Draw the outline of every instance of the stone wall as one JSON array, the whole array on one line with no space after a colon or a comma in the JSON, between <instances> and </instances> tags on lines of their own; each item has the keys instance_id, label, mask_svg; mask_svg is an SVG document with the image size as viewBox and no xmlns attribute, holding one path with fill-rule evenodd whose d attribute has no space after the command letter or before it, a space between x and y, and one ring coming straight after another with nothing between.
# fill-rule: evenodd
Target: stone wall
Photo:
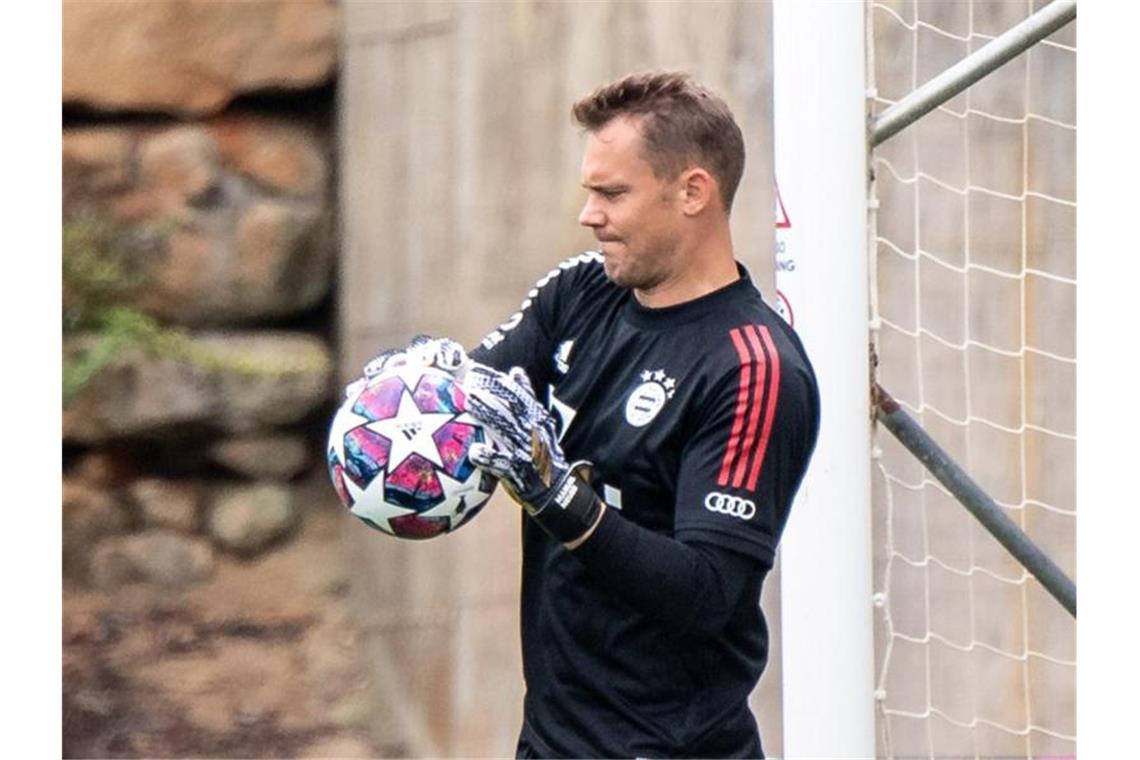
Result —
<instances>
[{"instance_id":1,"label":"stone wall","mask_svg":"<svg viewBox=\"0 0 1140 760\"><path fill-rule=\"evenodd\" d=\"M333 342L336 229L334 149L338 6L331 2L208 3L173 0L161 3L63 2L63 177L65 257L85 258L83 266L65 260L64 374L90 367L66 399L63 413L64 755L368 755L377 752L366 726L367 685L358 679L343 569L334 560L339 515L319 457L321 437L336 396ZM87 290L107 292L115 277L123 280L108 303L78 302ZM298 578L291 575L290 556L306 564ZM260 675L250 667L281 661Z\"/></svg>"},{"instance_id":2,"label":"stone wall","mask_svg":"<svg viewBox=\"0 0 1140 760\"><path fill-rule=\"evenodd\" d=\"M177 340L164 350L132 341L121 342L66 404L63 413L65 525L82 522L78 513L112 497L128 500L137 514L131 526L188 534L174 543L197 558L195 574L208 572L210 548L255 552L286 531L296 518L287 484L313 466L307 437L331 398L333 364L326 326L298 330L296 325L329 312L335 245L330 132L327 115L309 113L305 119L254 102L234 107L234 99L268 88L328 86L335 74L335 12L327 3L133 4L65 2L64 128L62 137L65 228L92 223L113 231L100 257L130 259L132 281L111 304L148 317ZM65 557L69 580L118 583L128 557L147 555L148 541L126 535L109 543L137 549L120 553L82 539L79 555ZM65 362L81 359L107 342L97 317L65 337ZM250 29L276 29L275 35L251 35ZM87 255L85 250L67 248L64 255ZM275 525L260 524L272 513Z\"/></svg>"}]
</instances>

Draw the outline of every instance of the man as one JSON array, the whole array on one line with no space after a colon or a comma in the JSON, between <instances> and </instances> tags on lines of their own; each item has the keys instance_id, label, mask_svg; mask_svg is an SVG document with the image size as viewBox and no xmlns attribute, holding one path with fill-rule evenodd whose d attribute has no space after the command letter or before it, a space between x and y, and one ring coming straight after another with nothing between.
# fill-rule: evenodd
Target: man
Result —
<instances>
[{"instance_id":1,"label":"man","mask_svg":"<svg viewBox=\"0 0 1140 760\"><path fill-rule=\"evenodd\" d=\"M519 757L761 757L761 740L747 701L766 663L769 639L758 601L792 502L815 444L819 417L818 391L811 366L795 333L767 306L734 255L728 216L745 163L742 135L725 102L681 73L656 72L624 77L574 104L573 115L587 133L581 180L588 196L578 221L593 231L600 249L568 260L540 281L515 317L488 335L468 360L452 341L436 341L415 350L461 370L470 412L487 427L491 439L470 452L475 463L496 475L524 509L521 629L526 692Z\"/></svg>"}]
</instances>

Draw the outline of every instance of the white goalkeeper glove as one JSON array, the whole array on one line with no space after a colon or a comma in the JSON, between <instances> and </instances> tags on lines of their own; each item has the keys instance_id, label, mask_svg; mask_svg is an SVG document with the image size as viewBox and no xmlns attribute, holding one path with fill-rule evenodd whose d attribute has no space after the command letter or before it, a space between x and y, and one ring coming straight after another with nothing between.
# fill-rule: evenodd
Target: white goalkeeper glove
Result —
<instances>
[{"instance_id":1,"label":"white goalkeeper glove","mask_svg":"<svg viewBox=\"0 0 1140 760\"><path fill-rule=\"evenodd\" d=\"M588 462L567 463L558 441L555 421L537 400L525 371L517 366L506 373L472 362L467 368L463 383L467 398L467 411L487 429L489 441L472 444L468 454L473 463L498 478L509 493L541 527L557 540L573 548L591 532L605 509L588 483Z\"/></svg>"},{"instance_id":2,"label":"white goalkeeper glove","mask_svg":"<svg viewBox=\"0 0 1140 760\"><path fill-rule=\"evenodd\" d=\"M373 378L391 369L406 365L432 366L453 373L460 373L469 361L462 345L448 338L432 338L428 335L420 334L413 338L404 349L388 349L380 353L366 364L363 369L363 376L345 387L345 398L355 395Z\"/></svg>"}]
</instances>

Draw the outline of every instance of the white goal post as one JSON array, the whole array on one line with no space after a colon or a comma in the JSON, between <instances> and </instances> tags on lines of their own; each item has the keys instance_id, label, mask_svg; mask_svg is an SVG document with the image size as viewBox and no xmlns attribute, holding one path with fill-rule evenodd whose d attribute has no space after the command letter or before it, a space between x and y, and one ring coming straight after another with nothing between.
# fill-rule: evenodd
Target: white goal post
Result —
<instances>
[{"instance_id":1,"label":"white goal post","mask_svg":"<svg viewBox=\"0 0 1140 760\"><path fill-rule=\"evenodd\" d=\"M793 322L814 364L820 388L822 417L818 446L790 517L781 545L781 588L784 751L787 758L874 757L874 649L872 623L872 571L868 321L867 190L864 11L863 4L805 0L776 0L773 7L774 115L775 171L783 217L777 232L777 285L780 305Z\"/></svg>"}]
</instances>

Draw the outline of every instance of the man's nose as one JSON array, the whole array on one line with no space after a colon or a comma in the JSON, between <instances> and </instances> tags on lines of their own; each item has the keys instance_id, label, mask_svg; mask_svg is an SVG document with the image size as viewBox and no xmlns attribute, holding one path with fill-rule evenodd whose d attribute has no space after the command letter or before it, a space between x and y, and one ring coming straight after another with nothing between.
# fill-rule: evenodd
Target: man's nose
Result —
<instances>
[{"instance_id":1,"label":"man's nose","mask_svg":"<svg viewBox=\"0 0 1140 760\"><path fill-rule=\"evenodd\" d=\"M604 226L605 220L604 215L591 198L587 198L578 218L579 225L594 228Z\"/></svg>"}]
</instances>

